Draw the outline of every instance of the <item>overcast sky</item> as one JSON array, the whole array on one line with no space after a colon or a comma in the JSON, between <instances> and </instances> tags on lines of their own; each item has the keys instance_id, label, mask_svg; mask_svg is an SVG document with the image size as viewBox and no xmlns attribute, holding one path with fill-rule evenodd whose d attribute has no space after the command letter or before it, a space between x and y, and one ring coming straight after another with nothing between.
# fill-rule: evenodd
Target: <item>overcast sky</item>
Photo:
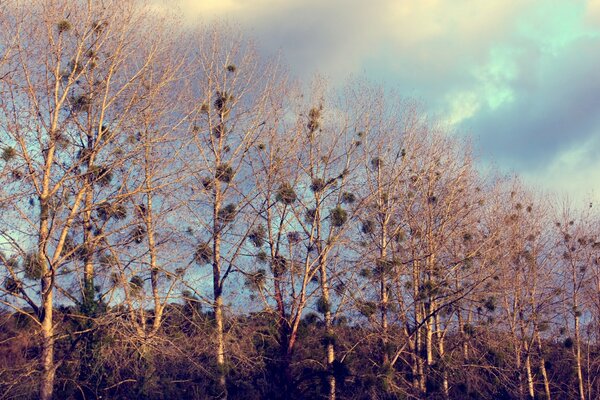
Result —
<instances>
[{"instance_id":1,"label":"overcast sky","mask_svg":"<svg viewBox=\"0 0 600 400\"><path fill-rule=\"evenodd\" d=\"M208 22L217 18L239 26L258 42L263 51L275 53L281 50L296 77L308 78L318 72L340 85L348 78L360 76L396 89L404 96L415 98L458 133L471 136L483 162L495 164L504 171L514 171L539 188L568 193L575 199L600 198L600 1L489 0L182 0L179 7L190 22Z\"/></svg>"}]
</instances>

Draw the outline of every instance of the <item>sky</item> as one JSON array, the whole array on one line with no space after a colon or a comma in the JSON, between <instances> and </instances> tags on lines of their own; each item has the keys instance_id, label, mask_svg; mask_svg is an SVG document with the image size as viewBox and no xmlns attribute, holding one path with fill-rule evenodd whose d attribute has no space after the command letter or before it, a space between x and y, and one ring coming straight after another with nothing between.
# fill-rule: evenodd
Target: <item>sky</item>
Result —
<instances>
[{"instance_id":1,"label":"sky","mask_svg":"<svg viewBox=\"0 0 600 400\"><path fill-rule=\"evenodd\" d=\"M600 0L547 0L207 0L182 0L177 4L189 23L208 22L218 19L239 27L258 43L261 50L273 54L280 52L296 77L309 79L316 73L323 75L336 85L341 85L350 78L361 77L393 89L403 96L418 100L429 113L445 123L452 134L469 136L483 165L496 168L508 174L516 173L535 188L568 196L576 202L600 201ZM166 2L162 7L173 7L173 2Z\"/></svg>"}]
</instances>

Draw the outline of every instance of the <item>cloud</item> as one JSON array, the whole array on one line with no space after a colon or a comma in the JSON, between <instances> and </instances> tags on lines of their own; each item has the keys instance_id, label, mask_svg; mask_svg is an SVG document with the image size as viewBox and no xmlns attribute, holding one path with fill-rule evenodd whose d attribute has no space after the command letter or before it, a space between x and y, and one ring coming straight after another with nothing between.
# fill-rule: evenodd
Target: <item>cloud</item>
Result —
<instances>
[{"instance_id":1,"label":"cloud","mask_svg":"<svg viewBox=\"0 0 600 400\"><path fill-rule=\"evenodd\" d=\"M517 62L518 68L526 78L516 77L508 82L511 100L505 101L499 107L493 107L489 104L470 119L462 124L464 128L480 137L485 152L494 155L500 161L511 165L519 169L542 169L563 152L578 144L586 141L600 132L600 96L600 55L596 50L600 44L599 40L594 38L578 39L558 55L548 54L541 54L534 48L522 54ZM501 94L502 90L495 92Z\"/></svg>"},{"instance_id":2,"label":"cloud","mask_svg":"<svg viewBox=\"0 0 600 400\"><path fill-rule=\"evenodd\" d=\"M600 158L598 153L600 148L600 142L598 134L590 139L574 146L570 149L563 151L541 170L533 172L526 172L522 174L525 181L535 188L570 198L575 201L577 206L586 207L591 200L597 208L599 206L598 201L600 197L599 187L594 183L600 181Z\"/></svg>"},{"instance_id":3,"label":"cloud","mask_svg":"<svg viewBox=\"0 0 600 400\"><path fill-rule=\"evenodd\" d=\"M585 165L593 165L594 152L581 151L582 146L597 146L600 130L600 56L600 0L558 2L549 0L374 0L368 1L350 0L183 0L179 4L189 23L223 18L234 23L256 40L264 51L272 54L280 50L294 73L301 78L310 78L316 71L324 74L336 85L353 75L362 75L376 82L393 87L406 96L414 97L452 128L473 136L481 146L484 158L494 160L502 169L513 169L527 176L548 179L548 171L575 171L574 164L565 165L565 157L580 157ZM553 185L571 188L575 181L563 173ZM590 167L578 168L582 175L596 176Z\"/></svg>"}]
</instances>

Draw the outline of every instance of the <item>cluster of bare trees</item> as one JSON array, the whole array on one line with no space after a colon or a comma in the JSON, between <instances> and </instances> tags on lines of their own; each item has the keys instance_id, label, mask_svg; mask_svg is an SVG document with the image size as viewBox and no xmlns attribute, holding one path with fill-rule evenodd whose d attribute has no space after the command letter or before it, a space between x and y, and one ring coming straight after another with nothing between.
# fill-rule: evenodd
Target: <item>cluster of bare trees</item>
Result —
<instances>
[{"instance_id":1,"label":"cluster of bare trees","mask_svg":"<svg viewBox=\"0 0 600 400\"><path fill-rule=\"evenodd\" d=\"M532 193L515 179L484 176L477 171L467 143L449 136L413 104L360 82L338 92L319 80L304 90L289 80L280 64L261 58L250 42L222 27L186 31L176 30L174 20L139 2L118 0L93 1L0 1L0 399L23 398L362 398L376 399L419 398L593 399L600 396L599 368L600 314L600 221L591 204L583 210Z\"/></svg>"}]
</instances>

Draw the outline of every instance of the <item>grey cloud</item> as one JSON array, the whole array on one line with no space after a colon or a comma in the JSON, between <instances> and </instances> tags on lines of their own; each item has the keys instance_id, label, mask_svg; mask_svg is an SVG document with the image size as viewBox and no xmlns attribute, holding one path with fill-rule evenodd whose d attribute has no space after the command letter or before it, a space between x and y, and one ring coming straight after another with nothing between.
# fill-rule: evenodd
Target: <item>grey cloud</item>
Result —
<instances>
[{"instance_id":1,"label":"grey cloud","mask_svg":"<svg viewBox=\"0 0 600 400\"><path fill-rule=\"evenodd\" d=\"M531 59L523 58L519 67L522 72L520 78L513 83L515 102L495 110L484 110L463 124L464 129L480 137L484 154L492 155L500 161L520 169L542 169L562 152L588 140L600 131L600 55L597 51L600 44L600 39L583 39L574 43L556 57L541 58L534 52L528 53Z\"/></svg>"},{"instance_id":2,"label":"grey cloud","mask_svg":"<svg viewBox=\"0 0 600 400\"><path fill-rule=\"evenodd\" d=\"M600 56L597 39L580 39L552 58L543 53L538 43L519 34L519 23L538 7L553 4L545 1L503 0L485 2L465 1L430 2L381 0L367 1L352 0L308 1L233 0L231 8L224 7L219 16L231 19L256 39L261 49L269 55L281 49L285 60L296 75L306 78L318 71L333 79L333 83L342 83L351 74L361 74L399 90L401 94L416 97L434 113L441 113L448 108L447 95L462 91L478 91L482 84L473 73L473 67L485 65L489 60L491 49L498 46L517 49L515 56L518 74L508 83L513 91L514 101L492 110L483 106L457 129L475 136L484 156L497 161L503 166L523 171L541 170L562 153L587 141L600 131L600 95ZM590 158L596 153L588 152Z\"/></svg>"}]
</instances>

